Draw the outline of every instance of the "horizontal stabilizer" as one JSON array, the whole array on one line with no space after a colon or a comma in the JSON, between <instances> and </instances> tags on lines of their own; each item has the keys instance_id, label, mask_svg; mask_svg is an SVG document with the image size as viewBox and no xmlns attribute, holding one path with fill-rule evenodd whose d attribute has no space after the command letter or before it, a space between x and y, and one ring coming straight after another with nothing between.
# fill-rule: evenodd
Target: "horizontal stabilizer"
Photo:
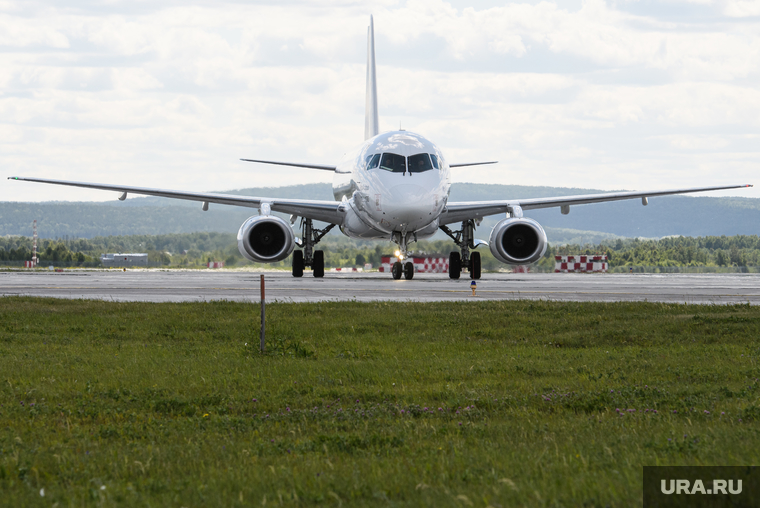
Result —
<instances>
[{"instance_id":1,"label":"horizontal stabilizer","mask_svg":"<svg viewBox=\"0 0 760 508\"><path fill-rule=\"evenodd\" d=\"M449 164L449 167L454 168L459 167L472 166L481 165L494 164L499 162L497 161L489 161L487 162L481 162L463 163L459 163Z\"/></svg>"},{"instance_id":2,"label":"horizontal stabilizer","mask_svg":"<svg viewBox=\"0 0 760 508\"><path fill-rule=\"evenodd\" d=\"M336 166L328 165L310 164L296 163L277 161L256 160L248 159L240 159L241 161L250 162L279 165L289 166L323 170L328 171L335 171Z\"/></svg>"}]
</instances>

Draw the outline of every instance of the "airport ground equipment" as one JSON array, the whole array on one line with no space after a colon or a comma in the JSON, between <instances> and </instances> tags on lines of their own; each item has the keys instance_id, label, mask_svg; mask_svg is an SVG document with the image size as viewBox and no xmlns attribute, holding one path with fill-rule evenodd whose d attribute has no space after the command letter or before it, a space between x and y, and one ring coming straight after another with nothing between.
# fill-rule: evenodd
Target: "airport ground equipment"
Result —
<instances>
[{"instance_id":1,"label":"airport ground equipment","mask_svg":"<svg viewBox=\"0 0 760 508\"><path fill-rule=\"evenodd\" d=\"M107 253L101 255L100 258L101 264L105 267L121 267L148 266L148 253Z\"/></svg>"},{"instance_id":2,"label":"airport ground equipment","mask_svg":"<svg viewBox=\"0 0 760 508\"><path fill-rule=\"evenodd\" d=\"M606 273L609 267L607 259L607 255L555 255L555 273Z\"/></svg>"}]
</instances>

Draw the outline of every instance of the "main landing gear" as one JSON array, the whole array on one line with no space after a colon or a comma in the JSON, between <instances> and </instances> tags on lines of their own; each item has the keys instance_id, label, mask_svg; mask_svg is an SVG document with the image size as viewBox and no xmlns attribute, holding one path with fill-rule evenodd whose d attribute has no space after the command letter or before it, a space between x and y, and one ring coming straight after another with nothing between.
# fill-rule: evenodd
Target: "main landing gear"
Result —
<instances>
[{"instance_id":1,"label":"main landing gear","mask_svg":"<svg viewBox=\"0 0 760 508\"><path fill-rule=\"evenodd\" d=\"M474 238L475 220L462 221L462 229L459 231L453 231L444 225L439 228L450 237L461 250L461 254L458 252L451 252L449 258L449 277L452 279L459 279L462 271L465 270L469 271L471 279L475 280L481 278L481 257L479 252L469 252L476 247Z\"/></svg>"},{"instance_id":2,"label":"main landing gear","mask_svg":"<svg viewBox=\"0 0 760 508\"><path fill-rule=\"evenodd\" d=\"M394 280L398 280L401 278L402 274L406 280L411 280L414 276L414 265L412 261L408 261L402 264L402 261L397 261L392 265L391 272ZM399 245L399 250L400 258L403 259L407 257L408 244L413 237L413 241L417 241L415 233L395 232L392 239Z\"/></svg>"},{"instance_id":3,"label":"main landing gear","mask_svg":"<svg viewBox=\"0 0 760 508\"><path fill-rule=\"evenodd\" d=\"M300 242L296 241L296 244L304 250L300 251L293 251L292 275L295 277L302 277L304 272L304 267L311 267L314 278L322 278L324 275L324 252L321 250L314 251L313 248L329 231L335 227L335 224L331 224L322 230L313 228L312 219L302 219L302 234L303 238Z\"/></svg>"}]
</instances>

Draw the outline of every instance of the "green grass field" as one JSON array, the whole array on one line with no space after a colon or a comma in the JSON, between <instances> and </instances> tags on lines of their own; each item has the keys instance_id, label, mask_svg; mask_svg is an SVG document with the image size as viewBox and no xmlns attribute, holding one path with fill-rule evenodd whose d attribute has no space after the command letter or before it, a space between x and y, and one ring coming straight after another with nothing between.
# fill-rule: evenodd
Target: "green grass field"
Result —
<instances>
[{"instance_id":1,"label":"green grass field","mask_svg":"<svg viewBox=\"0 0 760 508\"><path fill-rule=\"evenodd\" d=\"M743 465L760 463L760 365L760 308L747 306L705 306L634 303L607 304L534 302L432 303L329 303L268 305L268 354L258 354L259 306L232 302L165 304L0 298L0 506L301 506L641 506L642 465Z\"/></svg>"}]
</instances>

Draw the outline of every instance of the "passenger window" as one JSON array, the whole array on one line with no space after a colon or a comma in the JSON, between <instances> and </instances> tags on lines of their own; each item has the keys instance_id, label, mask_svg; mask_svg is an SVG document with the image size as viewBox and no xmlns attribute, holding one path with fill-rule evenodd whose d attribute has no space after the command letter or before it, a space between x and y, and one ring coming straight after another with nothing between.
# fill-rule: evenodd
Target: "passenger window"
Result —
<instances>
[{"instance_id":1,"label":"passenger window","mask_svg":"<svg viewBox=\"0 0 760 508\"><path fill-rule=\"evenodd\" d=\"M437 155L433 154L430 154L430 157L434 168L436 169L440 169L439 163Z\"/></svg>"},{"instance_id":2,"label":"passenger window","mask_svg":"<svg viewBox=\"0 0 760 508\"><path fill-rule=\"evenodd\" d=\"M388 153L384 153L381 160L380 165L380 169L388 171L395 173L406 173L406 157L396 154Z\"/></svg>"},{"instance_id":3,"label":"passenger window","mask_svg":"<svg viewBox=\"0 0 760 508\"><path fill-rule=\"evenodd\" d=\"M408 159L409 169L410 173L419 173L434 169L433 168L429 155L425 153L421 153L409 157Z\"/></svg>"},{"instance_id":4,"label":"passenger window","mask_svg":"<svg viewBox=\"0 0 760 508\"><path fill-rule=\"evenodd\" d=\"M380 159L380 154L375 154L367 157L368 163L367 169L374 169L378 167Z\"/></svg>"}]
</instances>

